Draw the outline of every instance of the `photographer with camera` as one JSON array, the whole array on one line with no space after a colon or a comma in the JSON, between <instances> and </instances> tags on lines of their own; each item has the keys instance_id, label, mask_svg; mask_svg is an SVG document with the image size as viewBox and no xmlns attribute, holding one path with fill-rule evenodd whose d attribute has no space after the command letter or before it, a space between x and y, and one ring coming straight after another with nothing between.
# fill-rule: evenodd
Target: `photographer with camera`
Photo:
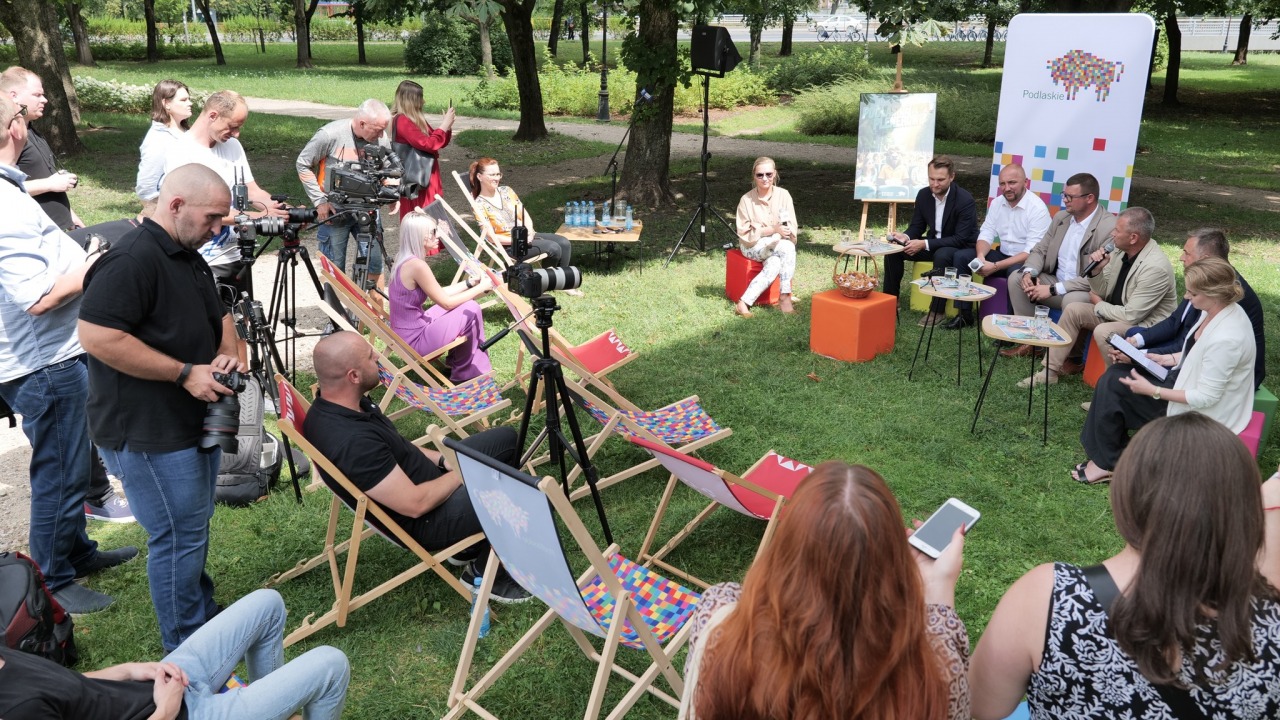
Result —
<instances>
[{"instance_id":1,"label":"photographer with camera","mask_svg":"<svg viewBox=\"0 0 1280 720\"><path fill-rule=\"evenodd\" d=\"M230 210L231 193L218 173L195 162L173 170L164 178L155 214L114 246L87 274L79 324L80 341L90 356L89 431L109 469L123 481L137 520L148 533L147 573L165 650L172 651L220 610L213 597L213 582L205 572L216 477L222 450L200 447L208 404L234 392L216 379L214 374L244 371L236 357L236 336L231 318L217 292L212 271L197 250L219 231Z\"/></svg>"},{"instance_id":2,"label":"photographer with camera","mask_svg":"<svg viewBox=\"0 0 1280 720\"><path fill-rule=\"evenodd\" d=\"M345 261L348 243L356 222L354 215L344 215L325 222L337 211L327 194L333 189L331 175L328 171L339 163L358 162L363 158L366 145L376 145L391 148L385 132L392 116L385 103L375 99L368 99L359 106L354 117L349 120L336 120L321 127L301 151L296 162L298 177L315 209L320 223L317 236L320 251L346 272L347 266ZM380 289L386 289L382 279L383 261L381 250L376 242L357 247L357 257L368 257L368 275Z\"/></svg>"}]
</instances>

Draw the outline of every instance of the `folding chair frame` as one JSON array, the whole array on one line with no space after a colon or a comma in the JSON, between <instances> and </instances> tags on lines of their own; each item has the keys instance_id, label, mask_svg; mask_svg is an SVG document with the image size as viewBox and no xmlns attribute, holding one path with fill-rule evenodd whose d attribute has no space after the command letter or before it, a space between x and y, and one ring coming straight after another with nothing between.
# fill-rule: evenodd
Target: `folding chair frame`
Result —
<instances>
[{"instance_id":1,"label":"folding chair frame","mask_svg":"<svg viewBox=\"0 0 1280 720\"><path fill-rule=\"evenodd\" d=\"M317 556L301 561L292 569L272 576L266 583L267 587L278 585L323 564L328 564L335 597L332 608L317 619L314 613L307 615L299 626L285 638L284 645L289 646L332 624L345 628L349 614L427 571L433 571L466 601L470 602L471 592L445 567L444 560L482 541L483 533L469 536L433 554L429 552L387 514L385 510L356 486L304 437L292 418L286 416L286 403L296 402L304 414L311 406L283 375L275 375L280 390L281 414L278 425L281 432L311 460L313 466L323 471L355 500L354 515L349 538L339 543L337 539L341 508L345 505L335 492L332 497L323 552ZM418 558L417 564L361 594L352 596L361 543L378 531L372 524L366 525L370 517L378 519L403 547ZM347 554L345 567L340 567L338 555Z\"/></svg>"}]
</instances>

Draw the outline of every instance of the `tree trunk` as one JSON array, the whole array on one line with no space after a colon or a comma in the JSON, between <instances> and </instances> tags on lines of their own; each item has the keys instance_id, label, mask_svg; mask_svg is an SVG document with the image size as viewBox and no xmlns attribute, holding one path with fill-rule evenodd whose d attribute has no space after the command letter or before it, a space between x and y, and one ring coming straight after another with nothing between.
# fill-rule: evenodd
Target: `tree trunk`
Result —
<instances>
[{"instance_id":1,"label":"tree trunk","mask_svg":"<svg viewBox=\"0 0 1280 720\"><path fill-rule=\"evenodd\" d=\"M491 16L487 21L477 23L479 28L479 34L482 56L482 65L484 66L487 78L492 79L494 76L492 44L490 33L490 26L492 22Z\"/></svg>"},{"instance_id":2,"label":"tree trunk","mask_svg":"<svg viewBox=\"0 0 1280 720\"><path fill-rule=\"evenodd\" d=\"M147 62L154 63L160 61L160 56L158 48L158 31L156 21L155 4L155 0L143 0L144 17L146 28L146 48Z\"/></svg>"},{"instance_id":3,"label":"tree trunk","mask_svg":"<svg viewBox=\"0 0 1280 720\"><path fill-rule=\"evenodd\" d=\"M837 14L839 4L838 0L833 0L830 4L828 14L833 16Z\"/></svg>"},{"instance_id":4,"label":"tree trunk","mask_svg":"<svg viewBox=\"0 0 1280 720\"><path fill-rule=\"evenodd\" d=\"M531 19L532 13L536 0L497 0L504 9L502 17L510 41L513 57L513 63L520 101L520 122L513 139L519 141L534 141L546 138L548 133L546 128L537 66L536 49Z\"/></svg>"},{"instance_id":5,"label":"tree trunk","mask_svg":"<svg viewBox=\"0 0 1280 720\"><path fill-rule=\"evenodd\" d=\"M306 0L293 0L296 51L297 55L296 68L313 68L310 44L309 25Z\"/></svg>"},{"instance_id":6,"label":"tree trunk","mask_svg":"<svg viewBox=\"0 0 1280 720\"><path fill-rule=\"evenodd\" d=\"M550 35L548 42L548 51L552 57L556 57L558 52L558 42L562 27L565 0L555 0L552 17Z\"/></svg>"},{"instance_id":7,"label":"tree trunk","mask_svg":"<svg viewBox=\"0 0 1280 720\"><path fill-rule=\"evenodd\" d=\"M993 61L993 54L994 40L998 27L998 23L996 17L989 17L987 21L987 28L984 55L981 67L986 68L992 67Z\"/></svg>"},{"instance_id":8,"label":"tree trunk","mask_svg":"<svg viewBox=\"0 0 1280 720\"><path fill-rule=\"evenodd\" d=\"M357 0L352 6L352 10L357 36L358 58L358 64L363 65L367 65L368 63L366 55L364 25L364 0Z\"/></svg>"},{"instance_id":9,"label":"tree trunk","mask_svg":"<svg viewBox=\"0 0 1280 720\"><path fill-rule=\"evenodd\" d=\"M580 14L579 33L582 46L582 66L586 67L587 63L587 59L590 53L590 23L591 19L587 3L583 2L580 6Z\"/></svg>"},{"instance_id":10,"label":"tree trunk","mask_svg":"<svg viewBox=\"0 0 1280 720\"><path fill-rule=\"evenodd\" d=\"M788 13L784 18L783 30L780 49L778 55L782 57L792 56L792 42L795 19L793 14Z\"/></svg>"},{"instance_id":11,"label":"tree trunk","mask_svg":"<svg viewBox=\"0 0 1280 720\"><path fill-rule=\"evenodd\" d=\"M759 65L759 54L763 27L763 23L755 20L750 21L749 36L749 63L752 69L758 69Z\"/></svg>"},{"instance_id":12,"label":"tree trunk","mask_svg":"<svg viewBox=\"0 0 1280 720\"><path fill-rule=\"evenodd\" d=\"M620 174L620 195L626 197L631 204L646 207L654 207L670 202L670 148L673 119L674 94L679 68L676 69L678 16L672 0L639 0L637 11L640 20L634 46L653 56L656 62L641 65L637 72L636 87L649 89L654 100L646 106L638 103L633 113L633 124Z\"/></svg>"},{"instance_id":13,"label":"tree trunk","mask_svg":"<svg viewBox=\"0 0 1280 720\"><path fill-rule=\"evenodd\" d=\"M227 65L220 42L217 27L211 12L209 0L196 0L198 7L203 15L204 19L215 53L216 65Z\"/></svg>"},{"instance_id":14,"label":"tree trunk","mask_svg":"<svg viewBox=\"0 0 1280 720\"><path fill-rule=\"evenodd\" d=\"M1241 19L1239 27L1237 43L1235 54L1231 65L1243 66L1247 64L1247 56L1252 27L1252 13L1246 12Z\"/></svg>"},{"instance_id":15,"label":"tree trunk","mask_svg":"<svg viewBox=\"0 0 1280 720\"><path fill-rule=\"evenodd\" d=\"M1177 95L1179 79L1181 44L1182 38L1175 11L1171 11L1164 17L1164 22L1168 45L1168 56L1166 62L1166 76L1162 104L1169 106L1179 106Z\"/></svg>"},{"instance_id":16,"label":"tree trunk","mask_svg":"<svg viewBox=\"0 0 1280 720\"><path fill-rule=\"evenodd\" d=\"M81 4L77 2L68 2L67 11L77 57L77 64L92 67L96 66L90 45L86 26L83 17Z\"/></svg>"},{"instance_id":17,"label":"tree trunk","mask_svg":"<svg viewBox=\"0 0 1280 720\"><path fill-rule=\"evenodd\" d=\"M0 0L0 23L11 31L19 64L42 78L47 100L44 116L38 123L39 128L56 154L63 155L79 152L84 149L76 133L75 125L79 120L79 109L63 46L58 12L51 0Z\"/></svg>"}]
</instances>

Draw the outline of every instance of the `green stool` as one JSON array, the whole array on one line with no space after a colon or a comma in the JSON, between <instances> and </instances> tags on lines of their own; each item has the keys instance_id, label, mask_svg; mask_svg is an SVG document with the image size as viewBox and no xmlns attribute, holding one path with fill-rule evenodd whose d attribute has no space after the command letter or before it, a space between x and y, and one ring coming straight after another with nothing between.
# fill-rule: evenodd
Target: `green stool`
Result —
<instances>
[{"instance_id":1,"label":"green stool","mask_svg":"<svg viewBox=\"0 0 1280 720\"><path fill-rule=\"evenodd\" d=\"M1280 406L1280 401L1265 385L1261 385L1256 392L1253 407L1254 411L1263 413L1265 417L1264 423L1260 438L1260 447L1265 446L1268 437L1269 429L1278 406Z\"/></svg>"},{"instance_id":2,"label":"green stool","mask_svg":"<svg viewBox=\"0 0 1280 720\"><path fill-rule=\"evenodd\" d=\"M921 312L928 312L932 298L924 294L916 286L910 285L910 310ZM920 278L924 272L933 268L932 261L912 262L912 270L907 282L911 282ZM959 314L953 302L948 300L946 304L945 316L953 317Z\"/></svg>"}]
</instances>

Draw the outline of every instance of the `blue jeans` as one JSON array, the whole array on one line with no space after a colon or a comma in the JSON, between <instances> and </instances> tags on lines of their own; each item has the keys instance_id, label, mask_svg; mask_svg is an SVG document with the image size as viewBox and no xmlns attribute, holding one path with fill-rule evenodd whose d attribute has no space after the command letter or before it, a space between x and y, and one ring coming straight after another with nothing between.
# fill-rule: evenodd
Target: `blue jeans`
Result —
<instances>
[{"instance_id":1,"label":"blue jeans","mask_svg":"<svg viewBox=\"0 0 1280 720\"><path fill-rule=\"evenodd\" d=\"M348 661L340 650L327 646L313 648L288 663L284 663L283 640L286 609L277 591L259 589L240 599L189 637L163 660L179 666L187 675L190 682L184 693L184 700L190 720L284 720L300 709L308 720L337 720L342 712L350 676ZM218 694L242 659L246 661L249 685Z\"/></svg>"},{"instance_id":2,"label":"blue jeans","mask_svg":"<svg viewBox=\"0 0 1280 720\"><path fill-rule=\"evenodd\" d=\"M346 256L349 238L357 227L353 218L346 216L333 222L320 225L317 231L318 246L321 253L347 272ZM381 249L377 242L373 242L370 249L370 243L361 243L357 251L357 256L370 252L368 273L373 276L383 272L383 259ZM383 229L380 216L374 232L380 235Z\"/></svg>"},{"instance_id":3,"label":"blue jeans","mask_svg":"<svg viewBox=\"0 0 1280 720\"><path fill-rule=\"evenodd\" d=\"M121 480L135 517L148 534L147 570L153 604L157 613L165 651L172 651L217 613L213 592L213 582L205 572L209 541L209 522L214 510L214 494L221 453L219 448L206 453L193 448L165 453L132 452L127 445L121 450L99 449L108 469Z\"/></svg>"},{"instance_id":4,"label":"blue jeans","mask_svg":"<svg viewBox=\"0 0 1280 720\"><path fill-rule=\"evenodd\" d=\"M22 416L22 430L33 447L29 469L31 492L29 546L31 556L40 567L51 590L61 589L73 581L76 566L86 564L97 553L97 544L87 537L83 504L91 476L90 453L86 408L88 391L87 368L82 355L43 368L23 377L0 384L0 394L16 413Z\"/></svg>"}]
</instances>

